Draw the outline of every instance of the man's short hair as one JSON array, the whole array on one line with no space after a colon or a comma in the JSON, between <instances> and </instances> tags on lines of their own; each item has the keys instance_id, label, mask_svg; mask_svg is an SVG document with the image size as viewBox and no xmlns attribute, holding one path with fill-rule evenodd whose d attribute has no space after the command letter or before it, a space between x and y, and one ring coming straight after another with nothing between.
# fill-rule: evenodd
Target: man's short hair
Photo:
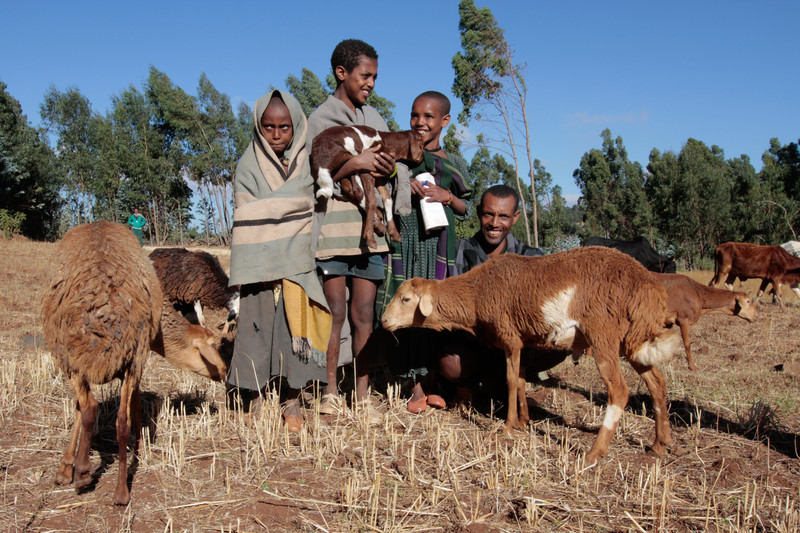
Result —
<instances>
[{"instance_id":1,"label":"man's short hair","mask_svg":"<svg viewBox=\"0 0 800 533\"><path fill-rule=\"evenodd\" d=\"M351 72L358 64L361 56L377 60L379 56L372 46L358 39L346 39L337 44L331 56L331 62L332 70L335 71L337 66L343 66L347 72Z\"/></svg>"},{"instance_id":2,"label":"man's short hair","mask_svg":"<svg viewBox=\"0 0 800 533\"><path fill-rule=\"evenodd\" d=\"M514 197L515 202L514 209L515 213L519 207L519 195L515 189L505 184L497 184L485 190L481 197L480 203L478 207L479 214L482 210L485 196L490 194L500 199L506 198L510 196Z\"/></svg>"},{"instance_id":3,"label":"man's short hair","mask_svg":"<svg viewBox=\"0 0 800 533\"><path fill-rule=\"evenodd\" d=\"M436 91L430 90L422 93L415 98L415 102L421 98L427 98L435 100L438 104L439 108L443 115L449 115L451 107L451 103L448 97L442 93Z\"/></svg>"}]
</instances>

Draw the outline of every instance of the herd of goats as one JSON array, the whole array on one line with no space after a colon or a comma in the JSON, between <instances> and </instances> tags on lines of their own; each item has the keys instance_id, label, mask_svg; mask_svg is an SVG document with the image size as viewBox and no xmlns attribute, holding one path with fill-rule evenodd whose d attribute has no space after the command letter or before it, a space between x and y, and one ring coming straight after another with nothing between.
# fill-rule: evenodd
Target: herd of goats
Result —
<instances>
[{"instance_id":1,"label":"herd of goats","mask_svg":"<svg viewBox=\"0 0 800 533\"><path fill-rule=\"evenodd\" d=\"M623 356L646 383L654 404L655 438L650 450L662 456L672 441L666 401L666 384L657 366L673 358L683 344L689 367L693 369L688 328L707 313L724 313L753 321L758 299L771 283L779 302L781 285L791 284L800 297L800 259L780 247L728 242L717 247L715 274L709 286L724 282L729 290L702 285L681 274L651 272L630 255L606 246L586 246L539 257L524 257L507 254L482 264L465 274L440 281L413 279L404 282L382 316L382 326L389 331L409 327L466 331L485 344L505 350L508 393L506 432L525 428L529 420L520 350L526 346L563 349L577 353L590 352L608 388L608 404L595 441L585 458L588 465L599 461L606 453L630 394L618 363ZM89 452L98 404L89 386L121 379L120 400L116 423L120 465L113 503L126 506L131 499L127 479L127 446L132 437L136 454L141 426L140 382L147 357L152 349L175 366L220 382L228 370L219 350L220 332L206 327L202 307L229 309L225 332L238 311L238 292L228 287L228 278L216 258L204 252L192 252L179 248L157 249L147 257L125 225L97 222L72 228L60 242L54 274L42 298L43 332L55 360L75 389L77 397L73 429L55 480L60 484L73 483L77 491L92 482ZM762 284L755 301L747 293L732 291L735 279L761 278ZM657 261L654 270L663 270L663 262ZM792 242L784 245L794 253Z\"/></svg>"}]
</instances>

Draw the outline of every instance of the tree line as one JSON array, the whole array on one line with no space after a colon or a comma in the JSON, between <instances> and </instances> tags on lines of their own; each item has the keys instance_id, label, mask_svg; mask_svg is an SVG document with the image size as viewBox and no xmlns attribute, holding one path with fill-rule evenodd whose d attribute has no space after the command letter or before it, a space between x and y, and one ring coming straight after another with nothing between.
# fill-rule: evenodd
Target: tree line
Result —
<instances>
[{"instance_id":1,"label":"tree line","mask_svg":"<svg viewBox=\"0 0 800 533\"><path fill-rule=\"evenodd\" d=\"M519 191L524 215L512 231L520 240L553 251L573 247L587 236L598 235L624 239L643 234L662 250L672 249L686 267L704 266L717 243L727 240L777 244L794 238L800 212L800 155L797 142L784 145L772 138L762 158L762 169L757 173L746 155L726 161L722 148L690 138L678 154L653 148L646 166L629 160L622 140L607 129L600 134L601 146L585 152L572 176L582 195L576 205L568 206L561 190L532 151L524 66L516 62L502 30L489 9L476 7L473 0L459 1L461 49L453 57L454 80L452 90L463 106L457 122L479 132L473 145L463 146L458 127L452 123L443 140L448 153L474 152L469 162L473 199L493 184L506 183ZM97 219L124 221L135 206L149 219L150 237L155 244L180 243L195 237L227 245L232 223L232 189L236 164L252 138L253 110L244 102L234 110L229 96L217 90L205 74L201 73L194 96L172 82L166 74L152 66L140 89L132 84L113 98L106 114L97 113L76 86L62 90L51 86L40 106L41 128L31 127L19 104L0 80L0 231L18 232L36 239L56 239L73 225ZM323 81L312 71L303 67L299 77L290 74L284 82L308 115L325 100L335 86L331 73ZM391 101L373 92L368 102L382 114L392 130L400 130ZM470 236L479 228L476 216L456 227L458 236Z\"/></svg>"}]
</instances>

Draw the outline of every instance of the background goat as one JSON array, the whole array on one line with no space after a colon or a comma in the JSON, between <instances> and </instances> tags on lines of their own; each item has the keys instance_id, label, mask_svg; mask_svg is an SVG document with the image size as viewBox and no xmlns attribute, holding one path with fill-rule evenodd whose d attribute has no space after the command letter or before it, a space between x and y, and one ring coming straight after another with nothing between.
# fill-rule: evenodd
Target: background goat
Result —
<instances>
[{"instance_id":1,"label":"background goat","mask_svg":"<svg viewBox=\"0 0 800 533\"><path fill-rule=\"evenodd\" d=\"M689 370L699 370L693 363L691 352L691 344L689 336L690 326L696 323L703 315L711 313L720 313L738 316L752 323L756 315L757 308L747 293L731 291L707 287L684 275L678 274L654 274L667 291L667 307L669 316L673 316L680 329L684 346Z\"/></svg>"}]
</instances>

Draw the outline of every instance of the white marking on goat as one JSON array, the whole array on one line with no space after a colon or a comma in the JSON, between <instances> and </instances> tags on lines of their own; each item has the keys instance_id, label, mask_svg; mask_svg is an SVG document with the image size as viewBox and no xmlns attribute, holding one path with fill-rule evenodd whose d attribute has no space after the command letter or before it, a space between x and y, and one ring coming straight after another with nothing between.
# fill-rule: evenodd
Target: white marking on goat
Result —
<instances>
[{"instance_id":1,"label":"white marking on goat","mask_svg":"<svg viewBox=\"0 0 800 533\"><path fill-rule=\"evenodd\" d=\"M569 316L569 307L574 295L576 288L574 286L560 292L554 297L544 302L541 309L544 321L549 327L549 332L547 340L553 344L559 346L571 347L574 340L579 323Z\"/></svg>"},{"instance_id":2,"label":"white marking on goat","mask_svg":"<svg viewBox=\"0 0 800 533\"><path fill-rule=\"evenodd\" d=\"M323 196L327 198L331 198L333 190L333 183L332 178L328 169L324 168L320 168L318 172L318 177L317 181L319 188L316 194L316 197L320 197Z\"/></svg>"},{"instance_id":3,"label":"white marking on goat","mask_svg":"<svg viewBox=\"0 0 800 533\"><path fill-rule=\"evenodd\" d=\"M386 220L387 224L393 220L393 202L394 201L389 198L387 198L384 203L384 207L386 218Z\"/></svg>"},{"instance_id":4,"label":"white marking on goat","mask_svg":"<svg viewBox=\"0 0 800 533\"><path fill-rule=\"evenodd\" d=\"M608 429L612 431L615 429L616 425L621 417L622 413L622 409L615 405L609 405L607 408L603 423L602 425Z\"/></svg>"},{"instance_id":5,"label":"white marking on goat","mask_svg":"<svg viewBox=\"0 0 800 533\"><path fill-rule=\"evenodd\" d=\"M357 184L361 189L363 191L365 190L364 189L362 181L358 175L354 175L354 178ZM366 197L366 193L362 198L359 204L360 207L365 210L366 205L365 203Z\"/></svg>"},{"instance_id":6,"label":"white marking on goat","mask_svg":"<svg viewBox=\"0 0 800 533\"><path fill-rule=\"evenodd\" d=\"M656 407L654 407L654 410L656 414L661 414L661 412L662 412L660 408Z\"/></svg>"},{"instance_id":7,"label":"white marking on goat","mask_svg":"<svg viewBox=\"0 0 800 533\"><path fill-rule=\"evenodd\" d=\"M352 155L355 156L359 155L359 152L355 148L355 142L354 138L350 137L344 137L344 149Z\"/></svg>"},{"instance_id":8,"label":"white marking on goat","mask_svg":"<svg viewBox=\"0 0 800 533\"><path fill-rule=\"evenodd\" d=\"M682 341L679 332L679 328L674 327L661 333L653 340L644 344L633 354L632 359L641 364L647 366L657 366L672 359L682 347Z\"/></svg>"},{"instance_id":9,"label":"white marking on goat","mask_svg":"<svg viewBox=\"0 0 800 533\"><path fill-rule=\"evenodd\" d=\"M376 132L375 137L369 137L360 130L356 128L353 128L358 135L362 143L362 152L370 148L372 145L380 142L381 138L380 134Z\"/></svg>"},{"instance_id":10,"label":"white marking on goat","mask_svg":"<svg viewBox=\"0 0 800 533\"><path fill-rule=\"evenodd\" d=\"M200 301L199 299L194 302L194 309L197 316L198 321L199 325L204 326L205 326L203 313L202 310L202 306Z\"/></svg>"}]
</instances>

